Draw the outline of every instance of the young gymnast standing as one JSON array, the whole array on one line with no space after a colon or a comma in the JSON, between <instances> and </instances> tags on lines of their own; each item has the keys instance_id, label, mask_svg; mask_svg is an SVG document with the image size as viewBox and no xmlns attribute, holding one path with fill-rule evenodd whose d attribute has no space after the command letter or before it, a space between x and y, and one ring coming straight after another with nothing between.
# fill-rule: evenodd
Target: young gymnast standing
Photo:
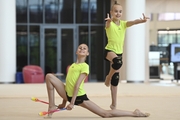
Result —
<instances>
[{"instance_id":1,"label":"young gymnast standing","mask_svg":"<svg viewBox=\"0 0 180 120\"><path fill-rule=\"evenodd\" d=\"M85 62L86 58L89 54L88 50L88 46L85 44L80 44L76 52L77 57L77 61L71 64L71 66L69 68L68 73L66 78L66 82L65 84L55 76L53 74L49 73L46 75L45 79L47 88L49 103L48 111L54 110L59 108L65 108L68 110L72 110L74 106L75 105L80 106L87 109L92 112L104 118L111 117L121 117L125 116L134 117L147 117L150 115L147 113L143 113L139 110L137 109L133 111L117 110L105 110L100 107L96 104L90 100L86 94L85 90L83 86L84 85L84 81L86 77L89 73L89 65L86 63ZM55 99L54 92L55 88L57 92L63 99L62 104L61 104L57 107L55 104ZM49 114L48 114L47 118L51 118L52 114L53 113ZM69 103L66 107L66 103L68 101Z\"/></svg>"},{"instance_id":2,"label":"young gymnast standing","mask_svg":"<svg viewBox=\"0 0 180 120\"><path fill-rule=\"evenodd\" d=\"M106 76L105 83L105 84L108 88L110 85L112 102L110 106L111 109L116 109L117 103L117 88L119 81L119 75L120 69L123 63L122 58L123 51L124 41L125 36L126 28L137 24L144 23L150 18L148 17L146 17L143 13L143 18L141 19L137 19L132 21L128 21L120 20L122 15L123 10L122 6L115 1L115 2L111 8L110 15L111 13L111 19L107 13L107 18L105 18L106 22L105 27L106 33L108 40L108 42L105 48L105 60L109 61L110 63L110 69L108 75Z\"/></svg>"}]
</instances>

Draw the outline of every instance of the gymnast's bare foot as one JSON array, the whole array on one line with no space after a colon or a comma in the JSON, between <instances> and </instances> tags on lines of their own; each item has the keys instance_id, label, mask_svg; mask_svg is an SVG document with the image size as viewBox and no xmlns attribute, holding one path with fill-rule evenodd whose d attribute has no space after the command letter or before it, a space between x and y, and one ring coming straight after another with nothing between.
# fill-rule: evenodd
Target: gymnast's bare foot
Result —
<instances>
[{"instance_id":1,"label":"gymnast's bare foot","mask_svg":"<svg viewBox=\"0 0 180 120\"><path fill-rule=\"evenodd\" d=\"M105 81L105 84L108 88L110 85L110 83L111 79L107 74Z\"/></svg>"},{"instance_id":2,"label":"gymnast's bare foot","mask_svg":"<svg viewBox=\"0 0 180 120\"><path fill-rule=\"evenodd\" d=\"M147 117L151 115L148 113L143 113L138 109L137 109L133 112L136 116L137 117Z\"/></svg>"},{"instance_id":3,"label":"gymnast's bare foot","mask_svg":"<svg viewBox=\"0 0 180 120\"><path fill-rule=\"evenodd\" d=\"M111 103L110 107L112 110L116 109L116 105L112 105Z\"/></svg>"},{"instance_id":4,"label":"gymnast's bare foot","mask_svg":"<svg viewBox=\"0 0 180 120\"><path fill-rule=\"evenodd\" d=\"M49 106L48 111L52 111L57 109L57 106L52 106L54 107L50 107ZM50 113L45 117L43 117L47 119L48 118L52 118L52 114L54 113Z\"/></svg>"}]
</instances>

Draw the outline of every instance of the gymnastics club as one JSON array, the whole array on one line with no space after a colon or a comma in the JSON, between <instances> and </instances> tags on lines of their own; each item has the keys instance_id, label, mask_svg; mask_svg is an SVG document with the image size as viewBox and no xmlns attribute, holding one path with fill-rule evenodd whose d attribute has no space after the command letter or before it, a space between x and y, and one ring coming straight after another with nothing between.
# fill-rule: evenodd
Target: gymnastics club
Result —
<instances>
[{"instance_id":1,"label":"gymnastics club","mask_svg":"<svg viewBox=\"0 0 180 120\"><path fill-rule=\"evenodd\" d=\"M48 102L40 100L39 99L35 97L31 97L31 100L37 102L45 103L46 104L50 104ZM56 107L58 107L57 104Z\"/></svg>"},{"instance_id":2,"label":"gymnastics club","mask_svg":"<svg viewBox=\"0 0 180 120\"><path fill-rule=\"evenodd\" d=\"M60 109L53 110L46 112L47 111L41 112L39 114L39 116L43 116L47 114L56 112L64 110L66 110L66 108L64 108Z\"/></svg>"},{"instance_id":3,"label":"gymnastics club","mask_svg":"<svg viewBox=\"0 0 180 120\"><path fill-rule=\"evenodd\" d=\"M48 104L50 103L37 99L39 98L31 97L31 100L37 102L46 103L44 104Z\"/></svg>"}]
</instances>

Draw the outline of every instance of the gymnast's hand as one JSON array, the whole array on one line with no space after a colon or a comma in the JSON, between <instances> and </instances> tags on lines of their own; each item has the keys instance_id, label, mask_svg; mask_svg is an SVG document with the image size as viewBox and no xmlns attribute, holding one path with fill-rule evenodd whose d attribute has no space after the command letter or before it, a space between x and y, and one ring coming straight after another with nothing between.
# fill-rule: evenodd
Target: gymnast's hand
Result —
<instances>
[{"instance_id":1,"label":"gymnast's hand","mask_svg":"<svg viewBox=\"0 0 180 120\"><path fill-rule=\"evenodd\" d=\"M111 18L110 19L108 12L107 14L107 18L104 19L108 22L111 22L112 21Z\"/></svg>"},{"instance_id":2,"label":"gymnast's hand","mask_svg":"<svg viewBox=\"0 0 180 120\"><path fill-rule=\"evenodd\" d=\"M151 18L145 16L143 12L142 16L143 14L143 16L144 17L139 19L143 22L145 22L149 19Z\"/></svg>"},{"instance_id":3,"label":"gymnast's hand","mask_svg":"<svg viewBox=\"0 0 180 120\"><path fill-rule=\"evenodd\" d=\"M68 110L72 110L74 106L74 105L70 103L71 104L67 105L66 109Z\"/></svg>"},{"instance_id":4,"label":"gymnast's hand","mask_svg":"<svg viewBox=\"0 0 180 120\"><path fill-rule=\"evenodd\" d=\"M63 107L64 109L66 104L60 104L59 103L58 108L62 109Z\"/></svg>"}]
</instances>

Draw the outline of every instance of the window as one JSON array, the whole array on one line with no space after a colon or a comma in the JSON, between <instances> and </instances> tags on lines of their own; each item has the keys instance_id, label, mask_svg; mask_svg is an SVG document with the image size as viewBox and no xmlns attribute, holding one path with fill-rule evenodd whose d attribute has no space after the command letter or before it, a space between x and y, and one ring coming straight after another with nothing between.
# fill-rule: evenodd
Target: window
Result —
<instances>
[{"instance_id":1,"label":"window","mask_svg":"<svg viewBox=\"0 0 180 120\"><path fill-rule=\"evenodd\" d=\"M27 0L16 0L16 17L17 23L27 23Z\"/></svg>"},{"instance_id":2,"label":"window","mask_svg":"<svg viewBox=\"0 0 180 120\"><path fill-rule=\"evenodd\" d=\"M30 45L30 64L39 65L40 65L40 56L39 58L40 54L40 31L39 26L30 26L30 32L29 37L30 43L29 41Z\"/></svg>"},{"instance_id":3,"label":"window","mask_svg":"<svg viewBox=\"0 0 180 120\"><path fill-rule=\"evenodd\" d=\"M176 20L180 20L180 13L160 13L158 16L158 20L161 21L165 21Z\"/></svg>"},{"instance_id":4,"label":"window","mask_svg":"<svg viewBox=\"0 0 180 120\"><path fill-rule=\"evenodd\" d=\"M46 0L44 1L45 7L45 22L48 23L58 23L58 0Z\"/></svg>"},{"instance_id":5,"label":"window","mask_svg":"<svg viewBox=\"0 0 180 120\"><path fill-rule=\"evenodd\" d=\"M177 30L177 43L180 43L180 30Z\"/></svg>"},{"instance_id":6,"label":"window","mask_svg":"<svg viewBox=\"0 0 180 120\"><path fill-rule=\"evenodd\" d=\"M158 46L167 46L171 43L179 43L180 41L180 30L159 30L158 33Z\"/></svg>"},{"instance_id":7,"label":"window","mask_svg":"<svg viewBox=\"0 0 180 120\"><path fill-rule=\"evenodd\" d=\"M20 72L21 72L23 67L26 65L27 65L27 26L17 26L16 31L17 31L16 34L17 39L16 37L17 44L16 48L17 52L17 57L16 55L17 59L16 57L17 63L17 71Z\"/></svg>"},{"instance_id":8,"label":"window","mask_svg":"<svg viewBox=\"0 0 180 120\"><path fill-rule=\"evenodd\" d=\"M61 23L73 23L73 16L74 18L73 13L74 13L73 9L74 5L73 7L74 3L74 0L64 0L62 1L60 0L60 19Z\"/></svg>"},{"instance_id":9,"label":"window","mask_svg":"<svg viewBox=\"0 0 180 120\"><path fill-rule=\"evenodd\" d=\"M77 0L76 7L76 14L77 12L76 17L76 23L88 23L89 15L88 11L89 9L88 0Z\"/></svg>"},{"instance_id":10,"label":"window","mask_svg":"<svg viewBox=\"0 0 180 120\"><path fill-rule=\"evenodd\" d=\"M42 23L43 21L43 11L42 0L36 1L38 0L30 0L29 3L29 13L30 23Z\"/></svg>"}]
</instances>

